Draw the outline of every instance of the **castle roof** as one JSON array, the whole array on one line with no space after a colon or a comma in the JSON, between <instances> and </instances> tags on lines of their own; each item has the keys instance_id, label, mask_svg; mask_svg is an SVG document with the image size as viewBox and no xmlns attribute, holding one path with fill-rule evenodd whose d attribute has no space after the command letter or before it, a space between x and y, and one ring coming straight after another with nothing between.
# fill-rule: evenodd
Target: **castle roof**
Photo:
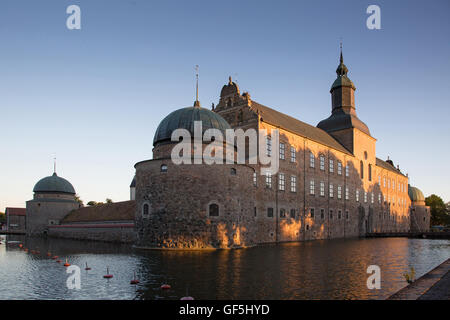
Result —
<instances>
[{"instance_id":1,"label":"castle roof","mask_svg":"<svg viewBox=\"0 0 450 320\"><path fill-rule=\"evenodd\" d=\"M55 171L52 176L45 177L37 182L33 189L33 192L47 192L62 193L75 194L75 190L71 183L65 179L57 176Z\"/></svg>"},{"instance_id":2,"label":"castle roof","mask_svg":"<svg viewBox=\"0 0 450 320\"><path fill-rule=\"evenodd\" d=\"M385 169L404 176L402 172L398 169L394 167L391 163L384 161L378 158L376 158L376 165Z\"/></svg>"},{"instance_id":3,"label":"castle roof","mask_svg":"<svg viewBox=\"0 0 450 320\"><path fill-rule=\"evenodd\" d=\"M84 207L71 211L62 221L62 223L84 222L105 221L111 221L134 220L136 207L136 202L133 200L129 201L125 201L121 202L104 204L92 206Z\"/></svg>"},{"instance_id":4,"label":"castle roof","mask_svg":"<svg viewBox=\"0 0 450 320\"><path fill-rule=\"evenodd\" d=\"M208 129L219 129L225 136L225 129L232 129L225 119L217 113L198 106L193 107L188 107L176 110L171 113L162 120L157 129L154 138L153 143L154 147L157 143L171 141L171 134L177 129L185 129L189 131L192 137L194 136L194 121L202 121L202 134Z\"/></svg>"},{"instance_id":5,"label":"castle roof","mask_svg":"<svg viewBox=\"0 0 450 320\"><path fill-rule=\"evenodd\" d=\"M425 198L421 190L415 187L408 185L408 194L412 202L424 202L425 200Z\"/></svg>"},{"instance_id":6,"label":"castle roof","mask_svg":"<svg viewBox=\"0 0 450 320\"><path fill-rule=\"evenodd\" d=\"M351 153L329 134L321 129L310 125L306 123L285 114L253 101L252 100L251 108L260 115L262 121L266 122L272 125L277 126L286 130L292 132L301 136L320 143L339 151L351 155Z\"/></svg>"},{"instance_id":7,"label":"castle roof","mask_svg":"<svg viewBox=\"0 0 450 320\"><path fill-rule=\"evenodd\" d=\"M5 209L5 213L8 215L21 216L25 216L26 214L26 208L16 208L8 207Z\"/></svg>"}]
</instances>

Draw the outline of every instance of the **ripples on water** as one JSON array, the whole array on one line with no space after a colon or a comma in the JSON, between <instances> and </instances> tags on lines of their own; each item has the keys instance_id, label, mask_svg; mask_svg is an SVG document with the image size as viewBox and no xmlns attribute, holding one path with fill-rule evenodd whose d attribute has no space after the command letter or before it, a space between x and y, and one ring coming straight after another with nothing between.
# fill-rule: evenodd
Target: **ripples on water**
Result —
<instances>
[{"instance_id":1,"label":"ripples on water","mask_svg":"<svg viewBox=\"0 0 450 320\"><path fill-rule=\"evenodd\" d=\"M417 278L429 271L450 257L450 240L409 239L401 238L336 240L269 245L239 250L197 251L140 251L125 245L55 239L41 239L12 236L1 236L0 253L0 299L179 299L187 293L197 299L384 299L406 285L402 275L411 266L415 268ZM71 290L66 287L68 275L63 264L66 258L70 264L81 267L81 290ZM367 290L367 267L372 264L381 266L381 290ZM28 249L40 250L40 254L26 253L18 247L20 242ZM58 263L47 256L47 252L58 255L63 263ZM106 272L106 266L115 277L107 281L103 276ZM134 272L141 283L136 286L130 284ZM163 291L159 288L164 283L172 284L172 290ZM84 271L86 261L92 270Z\"/></svg>"}]
</instances>

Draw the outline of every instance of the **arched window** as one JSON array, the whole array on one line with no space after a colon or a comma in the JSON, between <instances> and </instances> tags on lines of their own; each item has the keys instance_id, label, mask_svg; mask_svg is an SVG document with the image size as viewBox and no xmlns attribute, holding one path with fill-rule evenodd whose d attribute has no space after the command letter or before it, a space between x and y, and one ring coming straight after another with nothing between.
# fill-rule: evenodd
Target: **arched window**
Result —
<instances>
[{"instance_id":1,"label":"arched window","mask_svg":"<svg viewBox=\"0 0 450 320\"><path fill-rule=\"evenodd\" d=\"M362 159L360 162L360 178L363 179L364 179L364 167Z\"/></svg>"},{"instance_id":2,"label":"arched window","mask_svg":"<svg viewBox=\"0 0 450 320\"><path fill-rule=\"evenodd\" d=\"M368 166L368 177L369 181L372 181L372 166L370 163Z\"/></svg>"},{"instance_id":3,"label":"arched window","mask_svg":"<svg viewBox=\"0 0 450 320\"><path fill-rule=\"evenodd\" d=\"M145 203L143 206L143 216L145 217L149 215L149 204Z\"/></svg>"},{"instance_id":4,"label":"arched window","mask_svg":"<svg viewBox=\"0 0 450 320\"><path fill-rule=\"evenodd\" d=\"M219 216L219 208L218 204L213 203L209 205L209 216Z\"/></svg>"},{"instance_id":5,"label":"arched window","mask_svg":"<svg viewBox=\"0 0 450 320\"><path fill-rule=\"evenodd\" d=\"M161 172L167 172L167 165L163 164L161 166Z\"/></svg>"}]
</instances>

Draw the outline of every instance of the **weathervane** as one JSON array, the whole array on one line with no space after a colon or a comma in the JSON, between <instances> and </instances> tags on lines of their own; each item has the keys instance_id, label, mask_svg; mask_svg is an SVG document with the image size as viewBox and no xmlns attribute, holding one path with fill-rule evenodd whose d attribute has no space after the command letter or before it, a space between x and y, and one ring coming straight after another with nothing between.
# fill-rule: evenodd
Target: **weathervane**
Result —
<instances>
[{"instance_id":1,"label":"weathervane","mask_svg":"<svg viewBox=\"0 0 450 320\"><path fill-rule=\"evenodd\" d=\"M197 65L195 66L196 76L196 99L194 103L194 107L200 107L200 103L198 99L198 87L199 71L199 66Z\"/></svg>"}]
</instances>

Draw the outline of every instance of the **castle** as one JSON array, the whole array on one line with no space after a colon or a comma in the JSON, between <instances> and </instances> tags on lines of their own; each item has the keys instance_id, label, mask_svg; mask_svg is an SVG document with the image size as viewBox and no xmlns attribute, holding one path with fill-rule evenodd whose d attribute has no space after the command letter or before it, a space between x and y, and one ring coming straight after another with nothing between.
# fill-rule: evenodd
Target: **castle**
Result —
<instances>
[{"instance_id":1,"label":"castle","mask_svg":"<svg viewBox=\"0 0 450 320\"><path fill-rule=\"evenodd\" d=\"M114 240L126 239L140 247L179 249L235 248L267 243L343 238L363 236L368 233L428 231L431 211L425 205L423 194L416 188L409 186L408 179L391 160L384 161L376 157L376 140L371 134L367 125L357 117L355 102L355 86L348 76L341 52L336 78L331 87L331 115L315 127L254 101L246 91L242 95L238 86L232 79L221 90L219 103L210 110L202 107L197 99L193 106L174 111L161 121L156 131L153 142L153 159L139 162L135 165L136 173L130 189L131 201L103 206L102 219L92 218L87 222L91 208L78 208L74 201L75 190L64 183L48 182L43 186L38 183L35 188L35 198L27 203L27 230L29 234L47 232L54 236L78 238L103 239L97 234L110 235L115 234ZM269 133L276 129L279 133L279 144L275 149L270 135L263 137L267 154L277 149L280 169L274 174L260 175L261 164L242 163L212 164L174 164L170 155L178 142L171 139L175 129L184 129L194 137L194 121L201 121L203 133L208 129L216 129L225 134L226 129L266 129ZM207 147L207 143L200 143L203 152Z\"/></svg>"}]
</instances>

